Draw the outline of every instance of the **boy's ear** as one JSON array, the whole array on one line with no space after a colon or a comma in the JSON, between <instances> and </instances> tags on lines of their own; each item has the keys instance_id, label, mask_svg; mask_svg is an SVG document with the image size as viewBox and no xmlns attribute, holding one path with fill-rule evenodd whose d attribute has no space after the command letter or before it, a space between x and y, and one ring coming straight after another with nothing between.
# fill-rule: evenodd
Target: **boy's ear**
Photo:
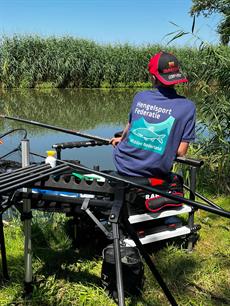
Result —
<instances>
[{"instance_id":1,"label":"boy's ear","mask_svg":"<svg viewBox=\"0 0 230 306\"><path fill-rule=\"evenodd\" d=\"M150 74L150 79L153 84L157 83L156 82L156 77L154 75Z\"/></svg>"}]
</instances>

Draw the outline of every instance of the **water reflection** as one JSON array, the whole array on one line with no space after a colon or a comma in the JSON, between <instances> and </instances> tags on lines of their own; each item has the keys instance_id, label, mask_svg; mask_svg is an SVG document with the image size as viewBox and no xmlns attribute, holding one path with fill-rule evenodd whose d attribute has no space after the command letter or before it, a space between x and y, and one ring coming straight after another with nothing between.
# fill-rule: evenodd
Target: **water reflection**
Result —
<instances>
[{"instance_id":1,"label":"water reflection","mask_svg":"<svg viewBox=\"0 0 230 306\"><path fill-rule=\"evenodd\" d=\"M81 89L79 90L57 90L39 91L35 90L13 91L7 91L1 94L1 103L0 107L1 113L46 123L58 126L82 131L86 131L90 134L108 138L112 137L114 133L122 128L127 121L129 109L135 90L93 90ZM12 121L5 120L1 120L0 127L2 133L7 130L14 128L23 127L27 129L32 151L43 154L55 143L80 140L81 138L50 130ZM67 150L63 151L63 158L74 159L78 159L89 166L93 166L95 164L99 164L106 168L112 167L111 147L107 146L102 147ZM13 135L9 144L12 148L14 141L19 141L20 136ZM1 155L9 149L9 146L1 146Z\"/></svg>"},{"instance_id":2,"label":"water reflection","mask_svg":"<svg viewBox=\"0 0 230 306\"><path fill-rule=\"evenodd\" d=\"M106 124L123 123L127 120L127 115L135 90L96 90L98 89L61 90L57 90L40 91L36 90L12 91L4 92L2 95L1 111L4 111L7 115L15 116L62 126L67 128L84 129L91 129L101 124ZM31 127L27 126L29 130Z\"/></svg>"}]
</instances>

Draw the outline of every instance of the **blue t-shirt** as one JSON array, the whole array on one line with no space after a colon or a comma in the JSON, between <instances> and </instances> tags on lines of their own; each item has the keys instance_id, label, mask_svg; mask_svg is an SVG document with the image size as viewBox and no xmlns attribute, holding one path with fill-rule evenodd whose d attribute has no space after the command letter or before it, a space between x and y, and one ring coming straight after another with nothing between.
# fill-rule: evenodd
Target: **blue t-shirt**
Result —
<instances>
[{"instance_id":1,"label":"blue t-shirt","mask_svg":"<svg viewBox=\"0 0 230 306\"><path fill-rule=\"evenodd\" d=\"M129 116L130 127L126 136L114 149L114 163L118 172L124 175L150 177L163 175L169 172L171 168L181 141L188 142L195 140L195 106L193 102L177 94L174 88L159 87L155 90L151 90L140 92L135 95Z\"/></svg>"}]
</instances>

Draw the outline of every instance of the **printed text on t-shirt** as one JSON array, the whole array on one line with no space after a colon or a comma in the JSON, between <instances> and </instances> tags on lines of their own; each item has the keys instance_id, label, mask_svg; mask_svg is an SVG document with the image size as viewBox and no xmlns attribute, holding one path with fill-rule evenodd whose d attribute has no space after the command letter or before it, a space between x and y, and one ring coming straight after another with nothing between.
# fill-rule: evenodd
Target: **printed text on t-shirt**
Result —
<instances>
[{"instance_id":1,"label":"printed text on t-shirt","mask_svg":"<svg viewBox=\"0 0 230 306\"><path fill-rule=\"evenodd\" d=\"M137 114L144 116L152 117L153 118L160 119L161 113L171 115L172 109L168 109L166 108L160 107L154 104L155 105L153 105L139 101L137 104L134 112Z\"/></svg>"}]
</instances>

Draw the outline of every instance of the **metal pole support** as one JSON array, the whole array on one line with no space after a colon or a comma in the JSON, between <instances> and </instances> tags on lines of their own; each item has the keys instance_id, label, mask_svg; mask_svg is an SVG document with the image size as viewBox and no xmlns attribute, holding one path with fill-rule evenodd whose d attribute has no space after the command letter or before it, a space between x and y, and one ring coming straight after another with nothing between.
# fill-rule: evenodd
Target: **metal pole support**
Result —
<instances>
[{"instance_id":1,"label":"metal pole support","mask_svg":"<svg viewBox=\"0 0 230 306\"><path fill-rule=\"evenodd\" d=\"M116 281L118 297L118 305L121 306L125 306L124 284L123 283L122 264L121 259L120 242L119 223L120 215L122 212L122 208L123 208L125 187L123 183L118 183L116 186L115 196L114 197L114 201L112 209L110 213L109 220L112 224L113 243L114 249L114 253L116 272Z\"/></svg>"},{"instance_id":2,"label":"metal pole support","mask_svg":"<svg viewBox=\"0 0 230 306\"><path fill-rule=\"evenodd\" d=\"M24 199L23 202L23 210L22 219L24 222L24 234L25 238L24 243L24 255L25 273L24 284L25 294L28 294L32 292L32 253L31 232L31 220L32 216L31 209L31 200L29 199ZM22 161L22 167L26 167L30 164L29 151L30 153L29 140L27 139L21 141ZM23 188L23 192L28 192L28 188Z\"/></svg>"},{"instance_id":3,"label":"metal pole support","mask_svg":"<svg viewBox=\"0 0 230 306\"><path fill-rule=\"evenodd\" d=\"M61 157L61 148L57 147L59 148L55 148L56 150L57 155L57 159L59 159L60 161Z\"/></svg>"},{"instance_id":4,"label":"metal pole support","mask_svg":"<svg viewBox=\"0 0 230 306\"><path fill-rule=\"evenodd\" d=\"M7 280L9 280L8 270L7 265L6 252L5 245L4 234L3 225L2 214L0 214L0 243L1 251L2 261L2 265L3 277Z\"/></svg>"},{"instance_id":5,"label":"metal pole support","mask_svg":"<svg viewBox=\"0 0 230 306\"><path fill-rule=\"evenodd\" d=\"M189 196L190 200L195 200L196 181L197 168L193 166L191 166L190 171L190 194ZM195 210L192 206L192 209L190 213L189 212L188 224L190 229L193 229L194 227L194 214ZM192 252L193 248L193 235L192 233L188 240L188 244L187 248L188 252Z\"/></svg>"},{"instance_id":6,"label":"metal pole support","mask_svg":"<svg viewBox=\"0 0 230 306\"><path fill-rule=\"evenodd\" d=\"M120 243L119 228L118 223L112 223L113 238L114 252L115 261L116 269L116 280L118 296L118 304L119 306L123 306L125 305L124 288L123 282L122 267L121 258L120 247Z\"/></svg>"}]
</instances>

